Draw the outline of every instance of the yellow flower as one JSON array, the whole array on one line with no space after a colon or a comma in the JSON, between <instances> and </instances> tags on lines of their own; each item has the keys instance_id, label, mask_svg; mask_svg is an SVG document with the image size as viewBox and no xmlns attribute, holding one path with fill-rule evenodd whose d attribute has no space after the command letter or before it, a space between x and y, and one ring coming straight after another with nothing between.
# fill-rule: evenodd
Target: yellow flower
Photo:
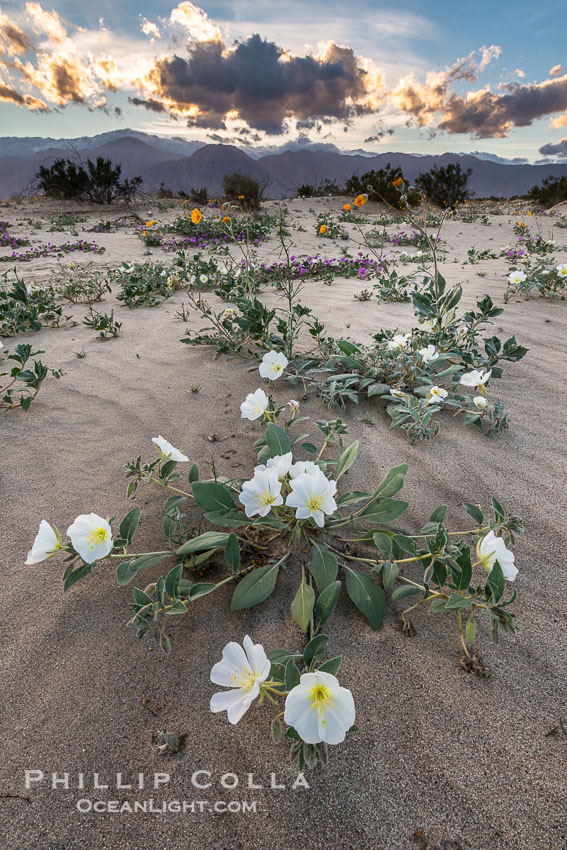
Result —
<instances>
[{"instance_id":1,"label":"yellow flower","mask_svg":"<svg viewBox=\"0 0 567 850\"><path fill-rule=\"evenodd\" d=\"M238 198L240 200L244 199L245 196L243 195L239 195Z\"/></svg>"},{"instance_id":2,"label":"yellow flower","mask_svg":"<svg viewBox=\"0 0 567 850\"><path fill-rule=\"evenodd\" d=\"M226 223L230 222L230 218L229 216L225 216L221 219L221 223Z\"/></svg>"},{"instance_id":3,"label":"yellow flower","mask_svg":"<svg viewBox=\"0 0 567 850\"><path fill-rule=\"evenodd\" d=\"M143 232L143 233L144 238L147 234L145 229Z\"/></svg>"},{"instance_id":4,"label":"yellow flower","mask_svg":"<svg viewBox=\"0 0 567 850\"><path fill-rule=\"evenodd\" d=\"M326 232L327 228L325 224L322 224L320 227L319 231L320 235L324 235Z\"/></svg>"},{"instance_id":5,"label":"yellow flower","mask_svg":"<svg viewBox=\"0 0 567 850\"><path fill-rule=\"evenodd\" d=\"M350 212L351 210L351 204L349 203L345 203L343 208L346 212Z\"/></svg>"},{"instance_id":6,"label":"yellow flower","mask_svg":"<svg viewBox=\"0 0 567 850\"><path fill-rule=\"evenodd\" d=\"M367 201L368 197L365 194L361 194L356 197L354 203L356 207L361 207L365 205Z\"/></svg>"},{"instance_id":7,"label":"yellow flower","mask_svg":"<svg viewBox=\"0 0 567 850\"><path fill-rule=\"evenodd\" d=\"M402 186L403 184L403 178L399 176L396 180L392 181L392 185L394 188L398 188Z\"/></svg>"},{"instance_id":8,"label":"yellow flower","mask_svg":"<svg viewBox=\"0 0 567 850\"><path fill-rule=\"evenodd\" d=\"M191 215L191 219L192 223L196 225L200 223L202 219L202 215L200 211L196 208L192 211Z\"/></svg>"}]
</instances>

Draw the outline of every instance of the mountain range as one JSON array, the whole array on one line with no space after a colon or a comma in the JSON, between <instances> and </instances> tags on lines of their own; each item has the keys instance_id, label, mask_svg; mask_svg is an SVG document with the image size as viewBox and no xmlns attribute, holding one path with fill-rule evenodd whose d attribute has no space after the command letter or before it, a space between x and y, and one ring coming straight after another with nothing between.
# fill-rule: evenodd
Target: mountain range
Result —
<instances>
[{"instance_id":1,"label":"mountain range","mask_svg":"<svg viewBox=\"0 0 567 850\"><path fill-rule=\"evenodd\" d=\"M221 194L223 175L236 171L251 175L266 184L266 198L295 197L297 188L303 184L320 186L327 178L342 186L349 177L390 164L401 167L407 180L414 181L417 176L435 166L459 163L464 170L471 168L470 191L478 197L512 197L521 195L548 176L567 177L567 164L533 164L504 160L494 155L478 153L474 155L449 153L430 155L389 152L378 154L363 150L343 152L331 144L293 142L271 149L244 149L228 144L207 144L175 137L161 137L128 130L69 140L60 139L0 137L0 198L28 192L40 165L48 165L59 157L83 160L101 155L122 166L122 175L127 178L142 176L145 191L153 192L162 185L176 192L206 186L212 195Z\"/></svg>"}]
</instances>

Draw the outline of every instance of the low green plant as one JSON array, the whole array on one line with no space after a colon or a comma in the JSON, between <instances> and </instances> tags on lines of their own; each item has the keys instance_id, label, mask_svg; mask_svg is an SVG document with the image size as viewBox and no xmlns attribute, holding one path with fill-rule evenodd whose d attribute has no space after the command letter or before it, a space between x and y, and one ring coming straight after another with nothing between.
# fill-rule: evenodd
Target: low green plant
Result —
<instances>
[{"instance_id":1,"label":"low green plant","mask_svg":"<svg viewBox=\"0 0 567 850\"><path fill-rule=\"evenodd\" d=\"M1 276L5 286L10 288L0 289L0 337L6 338L28 330L39 331L43 327L57 327L71 320L71 316L64 316L62 306L57 303L55 289L51 286L27 284L18 276L17 269L13 269L13 280L10 280L8 271Z\"/></svg>"},{"instance_id":2,"label":"low green plant","mask_svg":"<svg viewBox=\"0 0 567 850\"><path fill-rule=\"evenodd\" d=\"M31 344L21 344L16 346L12 354L0 344L0 409L5 412L12 410L19 406L22 410L27 411L40 390L45 379L50 375L56 378L61 378L61 371L44 365L41 360L34 360L29 364L30 359L45 353L40 349L33 351ZM8 367L7 371L3 370Z\"/></svg>"},{"instance_id":3,"label":"low green plant","mask_svg":"<svg viewBox=\"0 0 567 850\"><path fill-rule=\"evenodd\" d=\"M105 340L118 337L121 331L122 323L115 320L113 310L108 314L96 311L91 306L90 313L83 320L83 324L93 330L99 331L97 339Z\"/></svg>"}]
</instances>

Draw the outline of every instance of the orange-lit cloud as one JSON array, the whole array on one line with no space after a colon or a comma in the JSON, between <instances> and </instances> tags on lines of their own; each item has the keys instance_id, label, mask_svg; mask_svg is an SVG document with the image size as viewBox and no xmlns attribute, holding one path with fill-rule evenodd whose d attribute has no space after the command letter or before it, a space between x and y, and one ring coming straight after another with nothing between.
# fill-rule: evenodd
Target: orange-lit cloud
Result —
<instances>
[{"instance_id":1,"label":"orange-lit cloud","mask_svg":"<svg viewBox=\"0 0 567 850\"><path fill-rule=\"evenodd\" d=\"M34 30L39 33L45 34L50 41L58 43L65 41L67 33L58 13L54 10L50 12L44 10L40 4L36 2L27 2L25 6L25 10Z\"/></svg>"}]
</instances>

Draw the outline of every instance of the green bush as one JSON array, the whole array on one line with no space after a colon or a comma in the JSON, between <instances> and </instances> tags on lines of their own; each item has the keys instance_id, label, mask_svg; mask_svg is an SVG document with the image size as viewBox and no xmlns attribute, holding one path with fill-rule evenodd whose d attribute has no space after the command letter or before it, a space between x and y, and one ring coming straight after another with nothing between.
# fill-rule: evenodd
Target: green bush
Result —
<instances>
[{"instance_id":1,"label":"green bush","mask_svg":"<svg viewBox=\"0 0 567 850\"><path fill-rule=\"evenodd\" d=\"M86 166L68 159L58 159L49 167L41 165L36 175L38 190L50 197L63 199L86 200L101 204L108 204L115 200L131 201L137 193L142 182L142 177L136 177L131 180L120 181L121 173L121 165L113 166L112 161L99 155L94 163L88 158Z\"/></svg>"},{"instance_id":2,"label":"green bush","mask_svg":"<svg viewBox=\"0 0 567 850\"><path fill-rule=\"evenodd\" d=\"M567 177L558 178L550 176L542 181L541 185L534 185L527 195L527 199L540 206L548 208L561 202L567 200Z\"/></svg>"},{"instance_id":3,"label":"green bush","mask_svg":"<svg viewBox=\"0 0 567 850\"><path fill-rule=\"evenodd\" d=\"M261 182L257 179L249 175L242 174L241 172L234 172L224 176L223 181L223 187L226 198L231 201L237 201L248 208L255 209L259 208L265 190L267 185L267 179Z\"/></svg>"},{"instance_id":4,"label":"green bush","mask_svg":"<svg viewBox=\"0 0 567 850\"><path fill-rule=\"evenodd\" d=\"M392 184L401 178L403 180L403 173L400 167L392 167L389 162L385 167L377 170L371 170L361 175L354 175L347 181L344 193L354 195L367 194L369 200L374 201L384 200L392 206L398 207L400 203L400 191ZM409 203L413 205L420 199L414 194L410 192L408 196Z\"/></svg>"},{"instance_id":5,"label":"green bush","mask_svg":"<svg viewBox=\"0 0 567 850\"><path fill-rule=\"evenodd\" d=\"M190 197L191 201L197 204L202 205L206 205L208 201L208 190L206 186L198 189L191 187Z\"/></svg>"},{"instance_id":6,"label":"green bush","mask_svg":"<svg viewBox=\"0 0 567 850\"><path fill-rule=\"evenodd\" d=\"M472 174L472 169L463 172L459 163L452 163L446 166L432 167L429 171L419 175L415 182L416 188L430 201L440 207L453 207L458 202L464 201L471 193L467 188L469 179Z\"/></svg>"}]
</instances>

